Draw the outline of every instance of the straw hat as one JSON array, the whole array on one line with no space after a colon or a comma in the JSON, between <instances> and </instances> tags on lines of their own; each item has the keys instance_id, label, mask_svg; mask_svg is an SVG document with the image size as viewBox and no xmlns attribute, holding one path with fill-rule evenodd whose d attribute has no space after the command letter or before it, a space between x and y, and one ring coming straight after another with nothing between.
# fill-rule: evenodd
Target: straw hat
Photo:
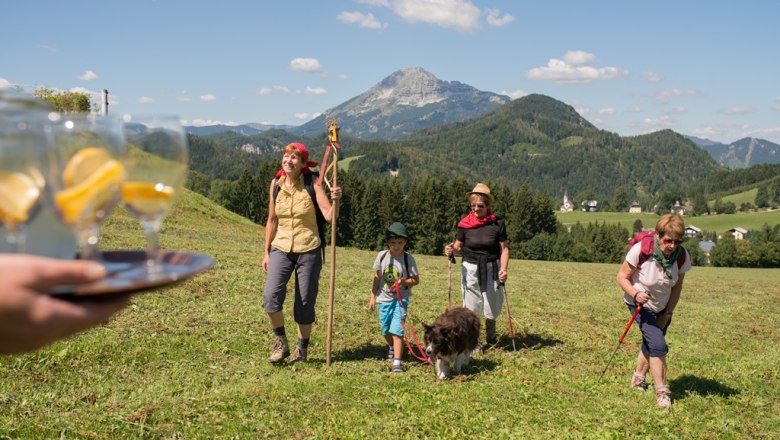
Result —
<instances>
[{"instance_id":1,"label":"straw hat","mask_svg":"<svg viewBox=\"0 0 780 440\"><path fill-rule=\"evenodd\" d=\"M478 194L483 196L488 200L488 204L492 204L493 200L490 190L488 186L482 183L477 183L472 191L466 193L467 197L469 197L474 194Z\"/></svg>"}]
</instances>

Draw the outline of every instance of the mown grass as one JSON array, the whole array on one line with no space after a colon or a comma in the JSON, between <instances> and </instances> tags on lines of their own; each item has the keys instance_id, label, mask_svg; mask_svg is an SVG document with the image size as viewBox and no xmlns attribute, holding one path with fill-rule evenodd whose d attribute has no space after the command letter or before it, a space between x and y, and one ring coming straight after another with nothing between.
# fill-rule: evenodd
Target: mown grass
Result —
<instances>
[{"instance_id":1,"label":"mown grass","mask_svg":"<svg viewBox=\"0 0 780 440\"><path fill-rule=\"evenodd\" d=\"M431 367L408 360L406 374L390 374L374 313L367 310L374 252L339 248L332 366L324 366L328 271L324 267L309 363L290 367L266 363L271 337L262 307L263 274L260 269L261 229L193 194L181 200L165 227L162 244L168 248L210 254L219 261L213 270L181 284L135 296L132 305L108 324L32 354L0 357L0 438L674 438L756 438L776 436L780 429L780 351L777 324L780 320L780 270L697 268L690 273L670 333L669 377L675 401L673 412L665 413L655 409L652 391L642 394L627 387L638 345L638 330L633 329L601 383L597 379L629 317L614 281L618 265L512 261L507 286L515 325L517 352L512 351L505 318L500 320L501 346L478 356L466 374L447 381L436 381ZM444 257L417 256L422 284L415 290L411 307L412 322L430 321L447 306L447 262ZM107 225L103 248L141 248L143 239L133 220L119 211ZM453 287L454 303L459 295L456 281ZM293 329L288 309L288 332Z\"/></svg>"},{"instance_id":2,"label":"mown grass","mask_svg":"<svg viewBox=\"0 0 780 440\"><path fill-rule=\"evenodd\" d=\"M735 227L742 227L749 230L760 230L765 223L773 226L780 223L780 210L767 211L763 210L756 212L741 212L733 214L725 214L698 216L688 216L684 218L686 226L693 225L703 230L717 232L721 234ZM597 212L593 213L576 211L567 213L556 212L557 219L566 225L570 225L579 222L583 224L594 223L620 224L630 230L637 219L641 220L644 228L653 228L659 216L653 213L642 213L636 214L620 212Z\"/></svg>"}]
</instances>

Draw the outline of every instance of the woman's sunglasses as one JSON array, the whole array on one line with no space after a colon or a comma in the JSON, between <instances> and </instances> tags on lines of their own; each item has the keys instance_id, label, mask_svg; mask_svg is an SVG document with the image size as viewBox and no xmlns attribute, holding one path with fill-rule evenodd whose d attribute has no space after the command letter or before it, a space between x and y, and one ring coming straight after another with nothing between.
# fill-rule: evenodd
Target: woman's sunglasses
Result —
<instances>
[{"instance_id":1,"label":"woman's sunglasses","mask_svg":"<svg viewBox=\"0 0 780 440\"><path fill-rule=\"evenodd\" d=\"M470 204L471 208L483 208L487 205L483 204Z\"/></svg>"},{"instance_id":2,"label":"woman's sunglasses","mask_svg":"<svg viewBox=\"0 0 780 440\"><path fill-rule=\"evenodd\" d=\"M662 238L661 240L663 244L669 245L673 243L677 245L678 245L682 244L683 240L679 239Z\"/></svg>"}]
</instances>

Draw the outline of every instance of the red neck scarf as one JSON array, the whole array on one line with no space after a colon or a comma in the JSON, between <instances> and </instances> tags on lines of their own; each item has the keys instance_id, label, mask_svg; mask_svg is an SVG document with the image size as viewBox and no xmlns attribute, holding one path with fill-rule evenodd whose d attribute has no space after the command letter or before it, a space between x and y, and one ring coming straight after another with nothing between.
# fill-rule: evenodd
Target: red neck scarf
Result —
<instances>
[{"instance_id":1,"label":"red neck scarf","mask_svg":"<svg viewBox=\"0 0 780 440\"><path fill-rule=\"evenodd\" d=\"M496 222L497 218L493 213L489 213L489 214L482 218L478 218L472 210L467 216L460 220L457 226L459 228L467 229L471 229L478 228L492 222Z\"/></svg>"}]
</instances>

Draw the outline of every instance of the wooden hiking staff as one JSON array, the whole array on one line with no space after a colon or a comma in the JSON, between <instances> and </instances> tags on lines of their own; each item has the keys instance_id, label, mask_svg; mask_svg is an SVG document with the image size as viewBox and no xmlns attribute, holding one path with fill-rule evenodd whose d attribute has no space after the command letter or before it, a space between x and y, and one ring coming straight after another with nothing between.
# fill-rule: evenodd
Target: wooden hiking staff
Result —
<instances>
[{"instance_id":1,"label":"wooden hiking staff","mask_svg":"<svg viewBox=\"0 0 780 440\"><path fill-rule=\"evenodd\" d=\"M499 283L502 288L505 300L505 307L507 316L510 335L512 342L513 348L513 352L516 352L515 335L513 327L512 318L509 306L509 300L508 295L506 289L505 283Z\"/></svg>"},{"instance_id":2,"label":"wooden hiking staff","mask_svg":"<svg viewBox=\"0 0 780 440\"><path fill-rule=\"evenodd\" d=\"M326 366L331 366L332 340L335 294L336 249L337 223L339 207L339 199L335 199L332 204L331 215L331 247L330 266L327 325L326 338ZM339 127L334 119L329 118L327 126L328 130L328 141L321 166L322 171L320 175L320 180L324 179L331 189L337 186L338 152L339 147L338 140L338 135ZM332 167L332 184L327 181L326 174ZM333 155L332 162L328 165L328 157L332 150Z\"/></svg>"}]
</instances>

